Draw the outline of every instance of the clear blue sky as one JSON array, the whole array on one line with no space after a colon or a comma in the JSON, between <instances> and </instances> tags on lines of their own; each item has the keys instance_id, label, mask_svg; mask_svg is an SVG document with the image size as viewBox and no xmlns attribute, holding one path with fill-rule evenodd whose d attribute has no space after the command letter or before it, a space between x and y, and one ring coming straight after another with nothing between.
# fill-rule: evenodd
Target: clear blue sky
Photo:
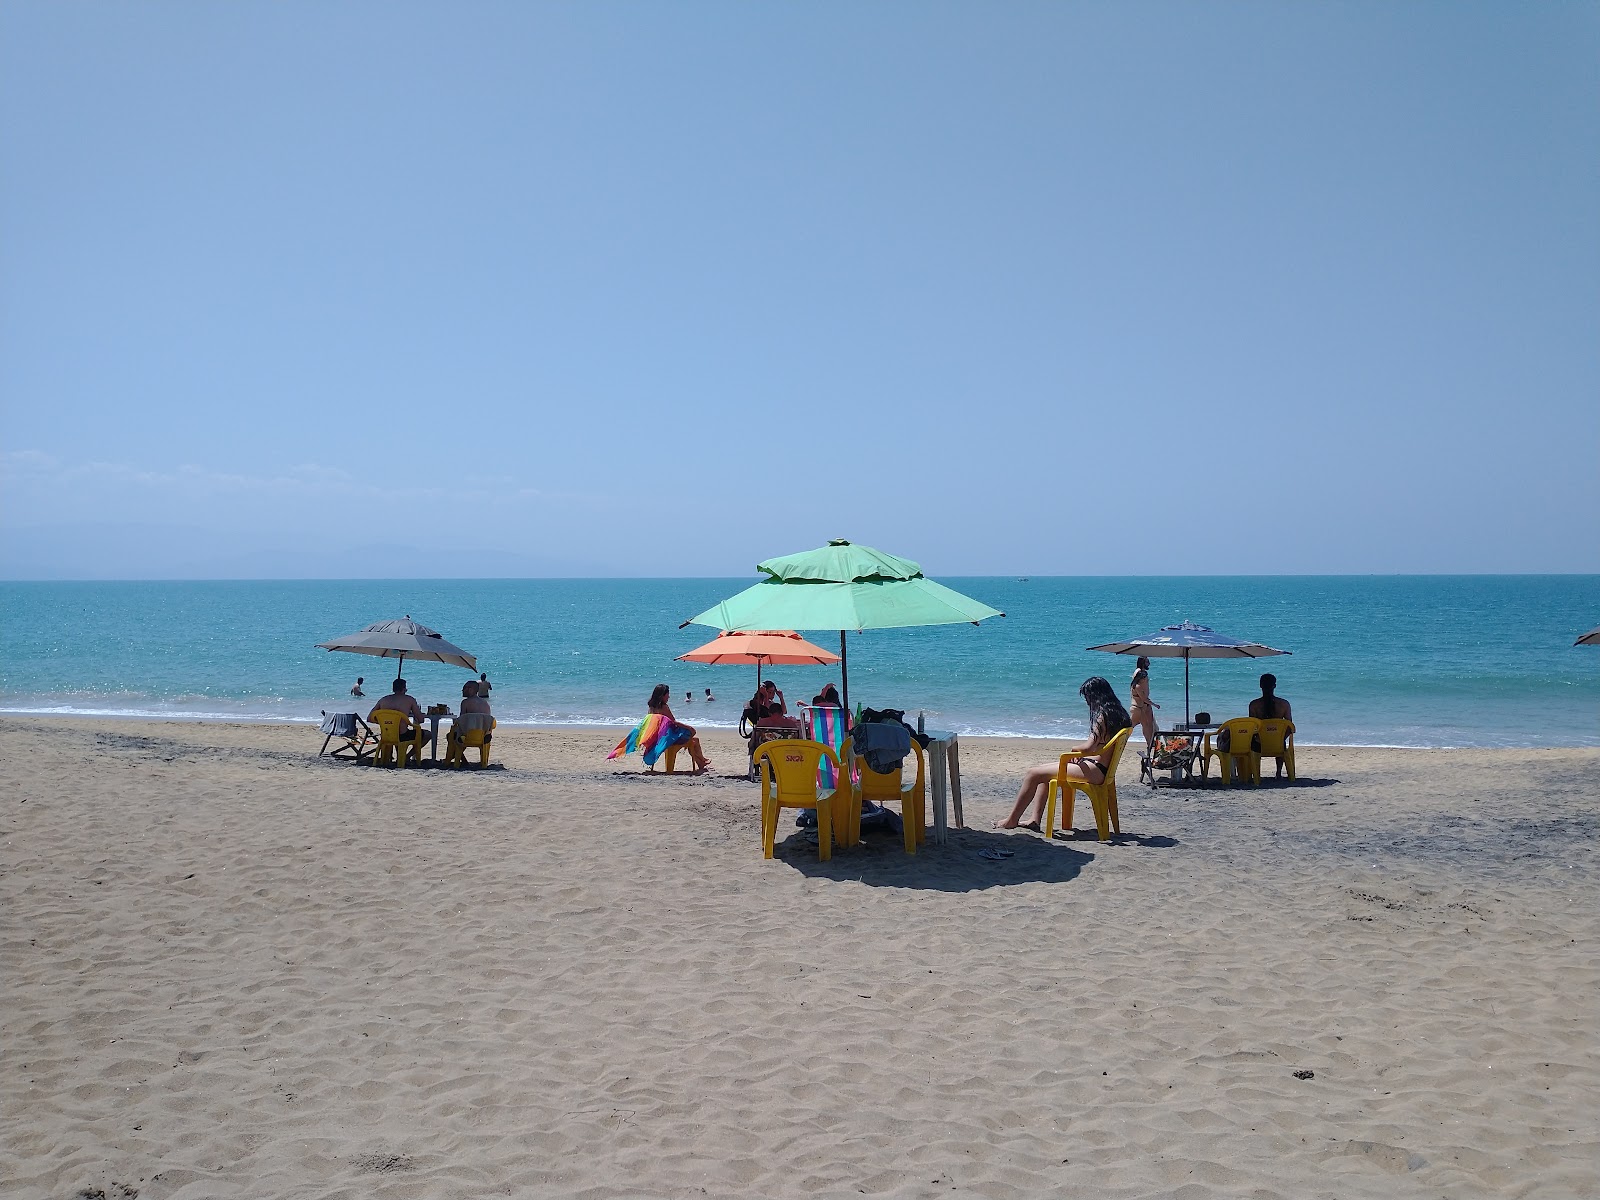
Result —
<instances>
[{"instance_id":1,"label":"clear blue sky","mask_svg":"<svg viewBox=\"0 0 1600 1200\"><path fill-rule=\"evenodd\" d=\"M0 15L0 573L11 577L536 574L748 575L757 560L843 535L917 558L932 575L1600 571L1600 6L1584 3L224 3L7 2Z\"/></svg>"}]
</instances>

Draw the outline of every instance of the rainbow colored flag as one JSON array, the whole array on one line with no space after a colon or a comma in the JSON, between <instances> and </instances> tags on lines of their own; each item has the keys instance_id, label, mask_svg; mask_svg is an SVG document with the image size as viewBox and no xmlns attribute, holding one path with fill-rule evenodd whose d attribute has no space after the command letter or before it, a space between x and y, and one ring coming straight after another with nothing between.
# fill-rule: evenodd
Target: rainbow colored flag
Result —
<instances>
[{"instance_id":1,"label":"rainbow colored flag","mask_svg":"<svg viewBox=\"0 0 1600 1200\"><path fill-rule=\"evenodd\" d=\"M647 767L652 767L663 752L670 747L687 743L693 735L688 728L661 714L652 713L644 717L616 747L608 756L608 761L642 749L644 762Z\"/></svg>"}]
</instances>

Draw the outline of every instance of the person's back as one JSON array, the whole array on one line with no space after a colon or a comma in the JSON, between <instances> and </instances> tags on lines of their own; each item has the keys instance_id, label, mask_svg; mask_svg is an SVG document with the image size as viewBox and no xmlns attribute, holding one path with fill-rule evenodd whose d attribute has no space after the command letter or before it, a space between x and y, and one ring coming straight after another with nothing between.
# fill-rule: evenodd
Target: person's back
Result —
<instances>
[{"instance_id":1,"label":"person's back","mask_svg":"<svg viewBox=\"0 0 1600 1200\"><path fill-rule=\"evenodd\" d=\"M407 694L407 687L405 679L396 679L391 693L379 699L373 707L372 713L382 710L402 712L416 721L420 721L422 717L421 709L416 700Z\"/></svg>"},{"instance_id":2,"label":"person's back","mask_svg":"<svg viewBox=\"0 0 1600 1200\"><path fill-rule=\"evenodd\" d=\"M1274 675L1268 673L1262 675L1259 681L1263 694L1250 702L1247 712L1249 717L1259 719L1271 719L1292 720L1291 704L1285 699L1277 696L1275 690L1277 681Z\"/></svg>"},{"instance_id":3,"label":"person's back","mask_svg":"<svg viewBox=\"0 0 1600 1200\"><path fill-rule=\"evenodd\" d=\"M462 697L459 706L459 710L462 715L473 714L491 715L490 704L483 694L481 684L475 681L470 681L463 686Z\"/></svg>"}]
</instances>

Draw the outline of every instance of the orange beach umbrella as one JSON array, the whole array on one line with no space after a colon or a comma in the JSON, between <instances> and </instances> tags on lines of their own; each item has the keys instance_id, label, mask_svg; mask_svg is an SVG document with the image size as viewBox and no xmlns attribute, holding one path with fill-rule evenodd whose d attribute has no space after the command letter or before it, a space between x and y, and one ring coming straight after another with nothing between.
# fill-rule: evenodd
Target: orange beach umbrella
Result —
<instances>
[{"instance_id":1,"label":"orange beach umbrella","mask_svg":"<svg viewBox=\"0 0 1600 1200\"><path fill-rule=\"evenodd\" d=\"M795 631L739 631L727 630L706 644L678 657L678 661L718 664L757 665L757 688L764 665L829 665L839 662L839 656L802 638Z\"/></svg>"}]
</instances>

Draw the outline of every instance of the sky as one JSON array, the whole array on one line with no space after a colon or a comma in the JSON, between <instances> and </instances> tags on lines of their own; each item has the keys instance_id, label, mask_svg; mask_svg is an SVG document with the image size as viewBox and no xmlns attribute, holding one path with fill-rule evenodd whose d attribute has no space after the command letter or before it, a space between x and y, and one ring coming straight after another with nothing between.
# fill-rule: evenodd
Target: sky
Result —
<instances>
[{"instance_id":1,"label":"sky","mask_svg":"<svg viewBox=\"0 0 1600 1200\"><path fill-rule=\"evenodd\" d=\"M846 537L919 560L932 576L1600 572L1600 6L1585 3L781 2L123 2L0 4L0 578L749 576L758 560Z\"/></svg>"}]
</instances>

